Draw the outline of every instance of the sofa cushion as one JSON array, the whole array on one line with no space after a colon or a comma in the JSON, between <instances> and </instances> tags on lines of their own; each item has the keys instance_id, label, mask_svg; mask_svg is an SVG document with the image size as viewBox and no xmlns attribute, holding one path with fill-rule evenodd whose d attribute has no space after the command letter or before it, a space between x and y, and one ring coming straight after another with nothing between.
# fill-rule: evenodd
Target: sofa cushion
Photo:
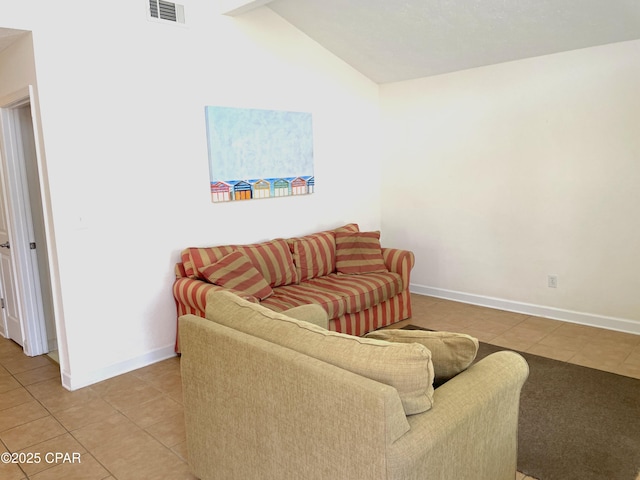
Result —
<instances>
[{"instance_id":1,"label":"sofa cushion","mask_svg":"<svg viewBox=\"0 0 640 480\"><path fill-rule=\"evenodd\" d=\"M423 345L431 351L436 385L441 384L452 378L459 373L467 369L476 357L479 346L478 339L465 334L440 331L411 330L395 329L385 329L368 333L364 337L394 342L411 343L415 342Z\"/></svg>"},{"instance_id":2,"label":"sofa cushion","mask_svg":"<svg viewBox=\"0 0 640 480\"><path fill-rule=\"evenodd\" d=\"M334 318L343 314L346 310L346 304L344 298L337 293L323 291L314 287L307 282L274 288L274 295L266 299L263 303L264 306L278 312L282 312L288 309L307 304L316 304L322 307L326 311L329 318Z\"/></svg>"},{"instance_id":3,"label":"sofa cushion","mask_svg":"<svg viewBox=\"0 0 640 480\"><path fill-rule=\"evenodd\" d=\"M190 248L183 252L182 257L186 274L193 278L203 278L199 276L199 268L215 263L233 251L240 251L248 257L253 265L262 275L271 287L290 284L297 282L297 276L291 253L287 242L283 239L277 239L256 244L242 245L232 245L203 248Z\"/></svg>"},{"instance_id":4,"label":"sofa cushion","mask_svg":"<svg viewBox=\"0 0 640 480\"><path fill-rule=\"evenodd\" d=\"M311 279L296 285L290 285L274 288L274 295L262 302L267 307L277 311L282 311L300 305L311 303L317 304L323 307L331 320L346 314L356 313L368 309L393 297L403 291L403 283L400 275L390 272L357 275L346 275L332 274Z\"/></svg>"},{"instance_id":5,"label":"sofa cushion","mask_svg":"<svg viewBox=\"0 0 640 480\"><path fill-rule=\"evenodd\" d=\"M214 264L199 268L199 274L211 283L242 292L246 294L251 295L263 300L274 294L272 289L261 274L252 264L248 257L240 251L234 251L224 257Z\"/></svg>"},{"instance_id":6,"label":"sofa cushion","mask_svg":"<svg viewBox=\"0 0 640 480\"><path fill-rule=\"evenodd\" d=\"M329 331L318 326L277 313L262 306L248 302L233 294L223 291L210 293L207 297L206 318L226 326L277 344L385 384L392 386L397 390L407 415L420 413L430 409L433 403L433 382L434 377L431 354L427 348L416 343L394 343L357 337Z\"/></svg>"},{"instance_id":7,"label":"sofa cushion","mask_svg":"<svg viewBox=\"0 0 640 480\"><path fill-rule=\"evenodd\" d=\"M380 240L380 231L373 232L336 232L336 272L344 274L360 274L367 273L384 272L388 271L383 258Z\"/></svg>"}]
</instances>

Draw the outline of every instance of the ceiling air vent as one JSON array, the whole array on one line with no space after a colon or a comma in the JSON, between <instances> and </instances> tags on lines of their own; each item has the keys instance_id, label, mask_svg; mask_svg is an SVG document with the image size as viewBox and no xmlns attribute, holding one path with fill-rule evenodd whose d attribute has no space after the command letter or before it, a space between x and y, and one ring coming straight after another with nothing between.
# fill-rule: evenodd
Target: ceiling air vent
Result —
<instances>
[{"instance_id":1,"label":"ceiling air vent","mask_svg":"<svg viewBox=\"0 0 640 480\"><path fill-rule=\"evenodd\" d=\"M149 0L149 13L152 18L183 24L185 23L184 10L184 6L170 2L159 0Z\"/></svg>"}]
</instances>

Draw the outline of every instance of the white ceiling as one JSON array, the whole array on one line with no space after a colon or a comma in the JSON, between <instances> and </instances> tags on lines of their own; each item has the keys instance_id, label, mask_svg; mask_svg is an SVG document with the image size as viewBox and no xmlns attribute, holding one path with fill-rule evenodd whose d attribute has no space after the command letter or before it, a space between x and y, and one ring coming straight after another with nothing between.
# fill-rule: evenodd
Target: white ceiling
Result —
<instances>
[{"instance_id":1,"label":"white ceiling","mask_svg":"<svg viewBox=\"0 0 640 480\"><path fill-rule=\"evenodd\" d=\"M376 83L384 83L429 76L514 60L640 38L640 0L216 0L226 13L239 15L251 9L266 5L293 25ZM26 31L0 28L0 52Z\"/></svg>"},{"instance_id":2,"label":"white ceiling","mask_svg":"<svg viewBox=\"0 0 640 480\"><path fill-rule=\"evenodd\" d=\"M481 66L640 38L640 0L271 0L267 6L319 43L376 83L385 83L429 76Z\"/></svg>"}]
</instances>

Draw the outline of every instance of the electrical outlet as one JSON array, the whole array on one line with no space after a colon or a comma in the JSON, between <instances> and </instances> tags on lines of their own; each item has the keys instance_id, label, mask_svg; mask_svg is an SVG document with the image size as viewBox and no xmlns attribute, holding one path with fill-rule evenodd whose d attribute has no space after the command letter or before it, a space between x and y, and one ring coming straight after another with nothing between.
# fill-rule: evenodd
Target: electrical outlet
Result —
<instances>
[{"instance_id":1,"label":"electrical outlet","mask_svg":"<svg viewBox=\"0 0 640 480\"><path fill-rule=\"evenodd\" d=\"M551 288L557 288L558 286L558 276L556 275L550 275L552 274L548 275L548 287Z\"/></svg>"}]
</instances>

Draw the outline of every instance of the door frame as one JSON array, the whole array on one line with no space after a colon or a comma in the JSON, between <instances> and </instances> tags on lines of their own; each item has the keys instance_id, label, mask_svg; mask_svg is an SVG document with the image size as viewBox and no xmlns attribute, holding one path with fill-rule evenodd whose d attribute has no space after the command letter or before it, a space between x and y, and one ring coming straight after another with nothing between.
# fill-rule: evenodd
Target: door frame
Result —
<instances>
[{"instance_id":1,"label":"door frame","mask_svg":"<svg viewBox=\"0 0 640 480\"><path fill-rule=\"evenodd\" d=\"M10 240L12 265L14 272L18 301L18 307L22 324L24 339L23 351L26 355L33 356L47 353L49 348L37 260L35 251L29 247L34 241L33 222L31 216L31 211L18 112L19 108L30 105L35 147L36 162L41 172L41 158L38 131L33 112L34 104L33 86L29 86L0 99L0 144L3 153L0 165L0 173L7 212L8 231ZM37 248L48 249L47 244Z\"/></svg>"}]
</instances>

